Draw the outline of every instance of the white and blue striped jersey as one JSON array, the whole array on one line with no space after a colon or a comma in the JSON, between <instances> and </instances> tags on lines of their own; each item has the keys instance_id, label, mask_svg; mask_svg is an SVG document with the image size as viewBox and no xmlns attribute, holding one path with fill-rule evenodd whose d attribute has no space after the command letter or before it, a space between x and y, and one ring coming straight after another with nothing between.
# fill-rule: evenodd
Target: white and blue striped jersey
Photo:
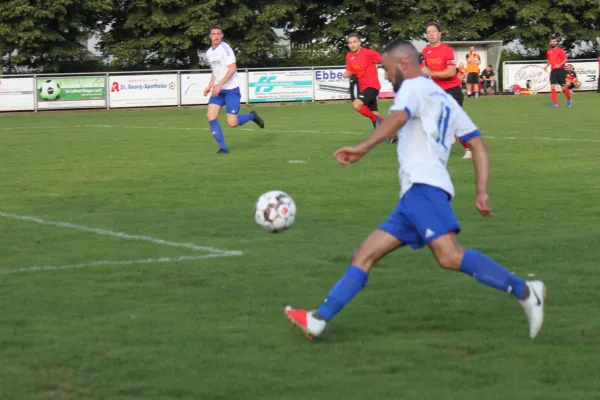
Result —
<instances>
[{"instance_id":1,"label":"white and blue striped jersey","mask_svg":"<svg viewBox=\"0 0 600 400\"><path fill-rule=\"evenodd\" d=\"M455 193L453 184L447 168L452 142L452 137L457 135L463 142L481 135L477 127L454 98L441 89L433 80L421 76L405 80L396 94L395 99L390 111L405 110L409 117L408 121L398 132L397 152L399 163L399 175L401 190L401 197L416 183L425 184L439 188L447 192L453 198Z\"/></svg>"},{"instance_id":2,"label":"white and blue striped jersey","mask_svg":"<svg viewBox=\"0 0 600 400\"><path fill-rule=\"evenodd\" d=\"M236 62L236 58L232 48L225 42L221 42L220 45L215 48L210 47L206 52L206 56L212 70L215 80L215 84L218 84L225 76L228 70L228 66ZM222 89L227 90L234 89L239 87L239 80L237 72L223 85Z\"/></svg>"}]
</instances>

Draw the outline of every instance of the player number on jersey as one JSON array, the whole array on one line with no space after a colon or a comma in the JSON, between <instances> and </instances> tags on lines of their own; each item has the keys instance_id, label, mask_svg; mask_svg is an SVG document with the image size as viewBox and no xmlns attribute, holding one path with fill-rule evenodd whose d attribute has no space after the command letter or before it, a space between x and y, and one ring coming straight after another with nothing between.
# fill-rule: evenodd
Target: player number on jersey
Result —
<instances>
[{"instance_id":1,"label":"player number on jersey","mask_svg":"<svg viewBox=\"0 0 600 400\"><path fill-rule=\"evenodd\" d=\"M451 111L451 107L441 102L441 108L440 115L438 121L438 137L436 142L441 144L445 148L447 148L445 141L449 125L450 115Z\"/></svg>"}]
</instances>

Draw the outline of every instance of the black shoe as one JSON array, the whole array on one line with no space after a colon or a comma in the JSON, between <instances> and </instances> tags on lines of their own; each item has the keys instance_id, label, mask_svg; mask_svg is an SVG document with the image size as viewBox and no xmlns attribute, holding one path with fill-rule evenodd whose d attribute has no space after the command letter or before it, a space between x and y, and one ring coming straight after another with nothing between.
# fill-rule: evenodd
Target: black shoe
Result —
<instances>
[{"instance_id":1,"label":"black shoe","mask_svg":"<svg viewBox=\"0 0 600 400\"><path fill-rule=\"evenodd\" d=\"M393 137L388 139L388 143L391 144L397 143L398 141L398 139L397 135Z\"/></svg>"},{"instance_id":2,"label":"black shoe","mask_svg":"<svg viewBox=\"0 0 600 400\"><path fill-rule=\"evenodd\" d=\"M215 154L227 154L230 152L227 150L223 149L219 149L219 151Z\"/></svg>"},{"instance_id":3,"label":"black shoe","mask_svg":"<svg viewBox=\"0 0 600 400\"><path fill-rule=\"evenodd\" d=\"M257 111L250 111L249 113L253 115L253 121L263 130L265 125L263 119L255 112Z\"/></svg>"}]
</instances>

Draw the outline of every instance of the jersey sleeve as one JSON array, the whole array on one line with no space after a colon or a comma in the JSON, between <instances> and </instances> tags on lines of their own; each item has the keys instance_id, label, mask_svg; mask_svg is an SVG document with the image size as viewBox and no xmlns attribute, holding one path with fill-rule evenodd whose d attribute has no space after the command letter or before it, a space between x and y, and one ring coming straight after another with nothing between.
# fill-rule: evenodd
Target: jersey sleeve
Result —
<instances>
[{"instance_id":1,"label":"jersey sleeve","mask_svg":"<svg viewBox=\"0 0 600 400\"><path fill-rule=\"evenodd\" d=\"M381 61L381 54L378 52L374 50L368 49L370 50L369 53L370 58L373 63L380 63Z\"/></svg>"},{"instance_id":2,"label":"jersey sleeve","mask_svg":"<svg viewBox=\"0 0 600 400\"><path fill-rule=\"evenodd\" d=\"M460 107L456 107L454 111L457 113L456 118L456 130L455 134L462 142L466 142L476 137L481 136L481 132L464 110Z\"/></svg>"},{"instance_id":3,"label":"jersey sleeve","mask_svg":"<svg viewBox=\"0 0 600 400\"><path fill-rule=\"evenodd\" d=\"M224 52L226 65L228 66L232 64L236 63L236 58L232 48L227 44L223 44L223 50Z\"/></svg>"},{"instance_id":4,"label":"jersey sleeve","mask_svg":"<svg viewBox=\"0 0 600 400\"><path fill-rule=\"evenodd\" d=\"M390 108L390 112L395 111L405 111L409 118L418 117L420 114L419 110L420 104L419 98L412 89L412 85L414 84L414 81L405 81L401 87L396 94L393 105Z\"/></svg>"},{"instance_id":5,"label":"jersey sleeve","mask_svg":"<svg viewBox=\"0 0 600 400\"><path fill-rule=\"evenodd\" d=\"M454 50L449 46L447 46L445 52L445 65L448 66L454 66L456 65L455 58Z\"/></svg>"}]
</instances>

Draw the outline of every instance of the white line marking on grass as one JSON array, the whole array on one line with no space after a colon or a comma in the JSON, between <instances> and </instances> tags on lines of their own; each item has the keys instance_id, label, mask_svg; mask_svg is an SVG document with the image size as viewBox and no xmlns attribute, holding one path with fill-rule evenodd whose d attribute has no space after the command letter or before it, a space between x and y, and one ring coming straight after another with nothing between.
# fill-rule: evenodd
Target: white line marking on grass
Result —
<instances>
[{"instance_id":1,"label":"white line marking on grass","mask_svg":"<svg viewBox=\"0 0 600 400\"><path fill-rule=\"evenodd\" d=\"M118 260L114 261L108 260L101 260L68 265L60 266L35 266L11 269L0 269L0 274L22 273L27 272L50 271L56 271L70 269L77 269L100 266L121 266L139 264L170 263L175 263L189 261L212 258L234 256L240 256L242 253L234 252L228 253L213 253L195 256L164 257L158 258L151 258L131 260Z\"/></svg>"},{"instance_id":2,"label":"white line marking on grass","mask_svg":"<svg viewBox=\"0 0 600 400\"><path fill-rule=\"evenodd\" d=\"M55 226L83 231L88 232L95 233L100 235L109 236L125 239L143 241L173 247L180 247L200 251L205 251L215 253L233 255L242 255L243 252L239 250L228 250L213 248L215 247L202 246L191 243L186 243L174 242L142 235L133 235L121 232L88 227L89 226L80 225L67 222L57 222L45 220L31 216L26 216L3 212L0 211L0 217L32 222L39 224Z\"/></svg>"}]
</instances>

